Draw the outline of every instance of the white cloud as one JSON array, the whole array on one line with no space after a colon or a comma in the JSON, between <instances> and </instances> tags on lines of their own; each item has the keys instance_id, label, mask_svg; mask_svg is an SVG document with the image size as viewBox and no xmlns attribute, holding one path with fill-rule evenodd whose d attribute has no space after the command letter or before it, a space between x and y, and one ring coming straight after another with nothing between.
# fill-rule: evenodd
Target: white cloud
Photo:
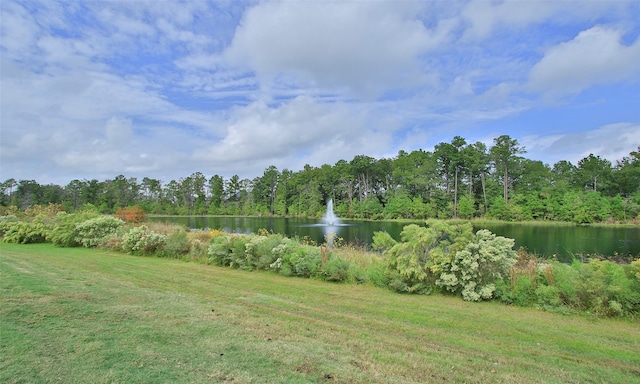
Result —
<instances>
[{"instance_id":1,"label":"white cloud","mask_svg":"<svg viewBox=\"0 0 640 384\"><path fill-rule=\"evenodd\" d=\"M469 40L481 40L490 36L496 27L503 26L522 28L534 23L543 21L556 11L560 6L558 2L548 1L505 1L496 3L482 0L475 0L467 4L461 12L461 16L469 25L464 34L464 39Z\"/></svg>"},{"instance_id":2,"label":"white cloud","mask_svg":"<svg viewBox=\"0 0 640 384\"><path fill-rule=\"evenodd\" d=\"M300 168L307 162L332 163L340 159L350 158L359 153L366 153L372 155L377 151L381 153L388 144L391 132L396 126L390 125L388 121L376 121L366 109L338 103L327 104L315 102L311 97L300 96L278 107L271 107L261 102L255 102L246 107L236 108L226 123L227 131L223 138L212 145L202 148L195 152L193 158L198 161L214 164L226 164L225 168L238 169L248 164L258 167L274 166L291 168L295 165Z\"/></svg>"},{"instance_id":3,"label":"white cloud","mask_svg":"<svg viewBox=\"0 0 640 384\"><path fill-rule=\"evenodd\" d=\"M297 86L319 86L324 88L351 91L361 96L376 95L383 91L419 84L422 76L419 69L418 56L443 41L447 31L429 31L416 16L417 3L377 2L263 2L247 11L225 56L231 64L245 64L255 71L265 84L275 79Z\"/></svg>"},{"instance_id":4,"label":"white cloud","mask_svg":"<svg viewBox=\"0 0 640 384\"><path fill-rule=\"evenodd\" d=\"M636 122L623 122L619 123L608 124L592 130L587 130L569 134L535 135L524 137L520 142L528 149L527 157L534 159L546 159L551 164L561 160L568 160L574 164L591 154L595 154L609 160L614 163L637 149L640 144L640 124Z\"/></svg>"},{"instance_id":5,"label":"white cloud","mask_svg":"<svg viewBox=\"0 0 640 384\"><path fill-rule=\"evenodd\" d=\"M623 45L621 31L601 26L597 26L581 32L572 40L553 47L546 52L544 56L531 70L529 78L529 85L532 90L545 93L558 94L570 94L579 92L596 84L603 84L627 80L638 80L637 76L640 72L640 37L631 45Z\"/></svg>"}]
</instances>

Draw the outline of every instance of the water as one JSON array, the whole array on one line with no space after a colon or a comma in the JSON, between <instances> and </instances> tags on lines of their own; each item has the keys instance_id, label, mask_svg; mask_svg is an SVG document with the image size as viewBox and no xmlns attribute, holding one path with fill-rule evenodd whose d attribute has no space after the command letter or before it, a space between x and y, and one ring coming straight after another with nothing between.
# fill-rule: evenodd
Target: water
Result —
<instances>
[{"instance_id":1,"label":"water","mask_svg":"<svg viewBox=\"0 0 640 384\"><path fill-rule=\"evenodd\" d=\"M619 255L640 257L640 226L632 227L601 227L543 224L509 223L484 223L474 229L486 228L499 235L515 239L515 248L522 246L543 257L551 258L554 254L560 260L565 261L574 256L598 254L608 256ZM169 216L149 218L154 221L165 221L199 229L209 228L244 234L255 233L260 229L265 229L270 232L283 234L289 237L303 238L321 244L329 241L337 241L366 247L370 245L375 231L385 231L399 241L402 229L407 223L387 221L367 221L340 219L329 226L327 222L311 219L260 217ZM425 222L419 221L415 224L422 224Z\"/></svg>"}]
</instances>

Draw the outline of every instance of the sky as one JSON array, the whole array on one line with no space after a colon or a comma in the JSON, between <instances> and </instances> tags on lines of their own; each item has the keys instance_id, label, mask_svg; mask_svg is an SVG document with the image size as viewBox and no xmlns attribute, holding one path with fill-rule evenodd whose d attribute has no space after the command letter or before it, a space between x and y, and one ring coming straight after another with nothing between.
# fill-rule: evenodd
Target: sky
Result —
<instances>
[{"instance_id":1,"label":"sky","mask_svg":"<svg viewBox=\"0 0 640 384\"><path fill-rule=\"evenodd\" d=\"M640 146L640 1L394 1L390 0L312 1L16 1L0 1L0 182L10 178L65 185L73 179L156 178L166 183L196 173L254 179L270 166L297 171L307 164L316 167L361 155L392 159L400 151L433 150L434 146L460 135L470 143L480 141L490 146L496 137L507 134L526 149L525 157L551 165L561 160L576 162L592 153L614 163Z\"/></svg>"}]
</instances>

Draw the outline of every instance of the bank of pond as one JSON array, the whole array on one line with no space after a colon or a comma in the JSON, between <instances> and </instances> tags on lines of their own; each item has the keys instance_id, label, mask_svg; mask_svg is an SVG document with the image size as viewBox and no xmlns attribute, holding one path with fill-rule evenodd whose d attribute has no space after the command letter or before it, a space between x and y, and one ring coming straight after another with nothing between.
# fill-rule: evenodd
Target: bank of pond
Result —
<instances>
[{"instance_id":1,"label":"bank of pond","mask_svg":"<svg viewBox=\"0 0 640 384\"><path fill-rule=\"evenodd\" d=\"M168 224L166 218L161 222L128 223L115 217L86 212L78 214L61 213L51 217L40 217L27 221L4 217L0 218L0 232L3 242L22 243L49 242L62 247L103 248L135 255L176 258L249 271L269 271L287 276L319 279L330 282L372 285L406 294L442 294L458 296L467 301L497 300L506 304L537 307L545 310L566 313L590 313L599 316L619 316L635 318L640 314L640 258L624 263L590 257L563 262L556 258L544 259L522 247L517 248L514 239L497 234L486 228L477 229L470 224L434 220L420 223L396 223L403 226L396 237L386 230L374 230L368 247L357 247L341 238L341 229L357 229L361 226L350 222L316 223L299 223L301 228L310 228L323 232L323 242L317 242L304 235L287 236L264 227L248 234L246 229L237 234L227 230L186 230L191 226ZM241 221L249 218L232 218Z\"/></svg>"},{"instance_id":2,"label":"bank of pond","mask_svg":"<svg viewBox=\"0 0 640 384\"><path fill-rule=\"evenodd\" d=\"M574 259L586 259L594 256L624 260L629 260L640 257L640 226L588 225L577 225L573 223L526 222L521 223L494 221L471 221L474 230L487 229L498 235L514 239L516 248L524 247L527 251L545 259L556 259L563 262L569 262ZM293 238L303 238L321 244L325 242L328 234L342 239L343 243L359 246L370 247L375 232L386 232L399 241L402 228L408 224L424 225L425 221L396 221L342 220L336 225L322 225L322 221L317 219L265 217L217 216L152 216L147 219L156 222L166 222L182 225L188 228L200 230L211 229L220 229L226 232L249 234L263 229L271 233L277 233Z\"/></svg>"}]
</instances>

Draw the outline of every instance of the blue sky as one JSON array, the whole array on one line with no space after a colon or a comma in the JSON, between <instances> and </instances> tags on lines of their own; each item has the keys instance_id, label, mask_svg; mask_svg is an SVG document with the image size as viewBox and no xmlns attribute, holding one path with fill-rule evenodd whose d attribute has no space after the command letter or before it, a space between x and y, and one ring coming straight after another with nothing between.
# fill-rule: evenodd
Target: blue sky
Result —
<instances>
[{"instance_id":1,"label":"blue sky","mask_svg":"<svg viewBox=\"0 0 640 384\"><path fill-rule=\"evenodd\" d=\"M63 185L74 179L110 179L121 174L130 177L154 177L166 182L200 172L206 175L257 177L269 166L298 171L306 164L319 166L360 155L391 158L400 150L429 149L458 135L470 142L481 141L490 146L493 138L507 133L527 149L525 156L551 165L560 160L576 162L592 153L615 162L640 146L640 1L319 1L31 1L2 1L0 34L0 179L27 179Z\"/></svg>"}]
</instances>

